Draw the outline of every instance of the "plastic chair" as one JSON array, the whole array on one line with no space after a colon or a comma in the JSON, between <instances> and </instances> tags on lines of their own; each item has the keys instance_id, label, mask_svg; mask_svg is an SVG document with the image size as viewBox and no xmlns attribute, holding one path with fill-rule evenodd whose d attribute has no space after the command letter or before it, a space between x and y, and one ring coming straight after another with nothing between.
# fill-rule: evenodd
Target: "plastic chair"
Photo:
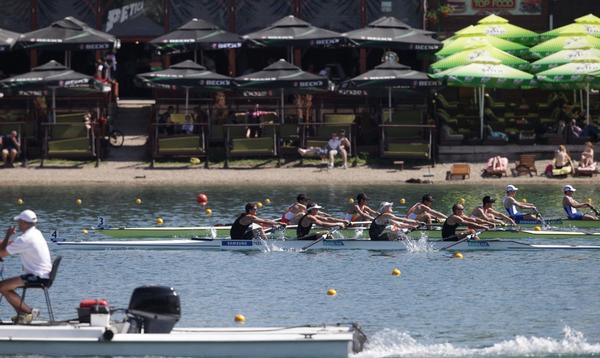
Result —
<instances>
[{"instance_id":1,"label":"plastic chair","mask_svg":"<svg viewBox=\"0 0 600 358\"><path fill-rule=\"evenodd\" d=\"M55 322L50 297L48 291L52 285L56 276L60 263L62 259L62 256L56 256L52 263L52 267L51 271L47 280L41 280L35 283L26 283L23 289L20 306L21 307L25 299L27 289L37 288L43 290L44 292L46 302L50 320L50 322Z\"/></svg>"}]
</instances>

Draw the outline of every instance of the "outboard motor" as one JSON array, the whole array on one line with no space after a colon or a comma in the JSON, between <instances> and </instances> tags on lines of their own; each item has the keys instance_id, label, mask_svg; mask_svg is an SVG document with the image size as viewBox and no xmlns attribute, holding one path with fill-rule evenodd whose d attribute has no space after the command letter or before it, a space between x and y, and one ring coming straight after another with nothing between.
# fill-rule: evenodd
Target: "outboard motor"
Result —
<instances>
[{"instance_id":1,"label":"outboard motor","mask_svg":"<svg viewBox=\"0 0 600 358\"><path fill-rule=\"evenodd\" d=\"M142 286L135 289L132 294L127 312L128 320L130 324L129 333L141 333L143 328L143 333L170 333L175 324L179 321L181 315L180 298L173 288L162 286Z\"/></svg>"}]
</instances>

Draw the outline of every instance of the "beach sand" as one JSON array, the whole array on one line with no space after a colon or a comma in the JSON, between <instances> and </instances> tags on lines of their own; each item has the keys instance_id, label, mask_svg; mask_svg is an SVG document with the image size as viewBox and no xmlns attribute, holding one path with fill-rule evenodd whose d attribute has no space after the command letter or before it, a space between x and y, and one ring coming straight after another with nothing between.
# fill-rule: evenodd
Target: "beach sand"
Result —
<instances>
[{"instance_id":1,"label":"beach sand","mask_svg":"<svg viewBox=\"0 0 600 358\"><path fill-rule=\"evenodd\" d=\"M435 184L449 184L454 185L475 184L505 185L509 183L520 184L539 184L543 185L572 183L581 184L595 184L599 182L598 177L570 177L563 179L553 179L542 176L531 177L527 175L517 177L489 178L481 178L481 171L486 163L470 163L471 177L464 180L446 180L446 172L450 170L451 164L436 164L433 168L429 166L409 167L402 170L393 167L379 168L364 166L345 169L339 168L329 169L312 166L301 167L288 165L278 168L240 169L205 168L199 164L194 166L184 163L150 168L148 163L140 162L106 161L97 168L92 164L86 164L80 167L71 167L47 166L40 168L36 163L24 168L0 169L3 185L35 186L40 185L56 186L63 185L169 185L185 184L206 185L276 185L280 186L291 185L384 185L403 184L409 179L427 180ZM536 165L539 173L543 173L548 161L538 161Z\"/></svg>"}]
</instances>

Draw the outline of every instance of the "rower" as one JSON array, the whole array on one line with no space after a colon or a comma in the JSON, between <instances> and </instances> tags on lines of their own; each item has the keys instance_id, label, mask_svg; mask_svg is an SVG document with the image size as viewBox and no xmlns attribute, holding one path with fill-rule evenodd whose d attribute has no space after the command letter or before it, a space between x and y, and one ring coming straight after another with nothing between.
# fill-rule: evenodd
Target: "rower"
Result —
<instances>
[{"instance_id":1,"label":"rower","mask_svg":"<svg viewBox=\"0 0 600 358\"><path fill-rule=\"evenodd\" d=\"M247 203L245 207L245 212L239 215L238 217L232 225L230 231L230 236L232 240L252 240L258 238L265 239L267 238L262 226L274 227L281 224L272 220L262 219L256 216L257 207L256 203Z\"/></svg>"},{"instance_id":2,"label":"rower","mask_svg":"<svg viewBox=\"0 0 600 358\"><path fill-rule=\"evenodd\" d=\"M495 200L489 196L484 196L482 201L482 205L475 208L471 213L471 217L480 219L488 221L488 223L499 224L503 224L516 225L515 221L508 216L497 211L492 208L494 202L495 204Z\"/></svg>"},{"instance_id":3,"label":"rower","mask_svg":"<svg viewBox=\"0 0 600 358\"><path fill-rule=\"evenodd\" d=\"M431 225L433 219L447 219L446 215L431 208L433 201L433 197L429 194L425 194L422 198L421 202L414 204L407 212L407 216L409 219L416 220L421 222L425 222L427 225Z\"/></svg>"},{"instance_id":4,"label":"rower","mask_svg":"<svg viewBox=\"0 0 600 358\"><path fill-rule=\"evenodd\" d=\"M536 206L532 204L519 201L515 198L518 188L513 185L507 185L506 190L506 195L503 200L503 204L509 215L516 223L520 223L522 221L538 221L539 219L538 214L528 213L523 213L519 212L517 208L528 209L533 210L537 212Z\"/></svg>"},{"instance_id":5,"label":"rower","mask_svg":"<svg viewBox=\"0 0 600 358\"><path fill-rule=\"evenodd\" d=\"M452 213L445 221L442 227L442 241L457 241L462 239L469 235L475 234L475 230L472 228L479 229L487 229L488 226L481 225L472 219L468 217L464 214L464 207L460 204L454 204L452 208ZM470 227L468 229L457 233L456 230L459 225L467 225Z\"/></svg>"},{"instance_id":6,"label":"rower","mask_svg":"<svg viewBox=\"0 0 600 358\"><path fill-rule=\"evenodd\" d=\"M359 193L356 198L356 202L347 210L345 214L344 219L351 222L358 221L372 221L379 213L369 207L367 203L369 199L365 193Z\"/></svg>"},{"instance_id":7,"label":"rower","mask_svg":"<svg viewBox=\"0 0 600 358\"><path fill-rule=\"evenodd\" d=\"M348 226L351 222L344 220L340 220L330 217L319 215L319 211L322 207L315 203L308 203L307 211L298 222L296 231L298 240L315 240L328 233L324 232L310 233L313 225L316 225L327 228L344 227Z\"/></svg>"},{"instance_id":8,"label":"rower","mask_svg":"<svg viewBox=\"0 0 600 358\"><path fill-rule=\"evenodd\" d=\"M379 213L371 223L369 229L369 236L371 240L376 241L392 240L397 239L397 236L394 232L386 231L388 225L392 225L396 229L414 229L418 227L419 223L413 220L399 217L393 215L393 203L389 202L381 202L379 208Z\"/></svg>"},{"instance_id":9,"label":"rower","mask_svg":"<svg viewBox=\"0 0 600 358\"><path fill-rule=\"evenodd\" d=\"M298 220L306 213L306 206L308 199L305 194L299 194L296 199L296 203L293 204L288 207L286 212L282 215L281 222L288 224L297 224Z\"/></svg>"},{"instance_id":10,"label":"rower","mask_svg":"<svg viewBox=\"0 0 600 358\"><path fill-rule=\"evenodd\" d=\"M573 186L569 185L565 185L563 189L564 194L563 201L563 207L567 214L568 220L598 220L598 217L590 214L584 213L576 209L586 207L595 210L591 204L585 203L580 203L573 198L573 194L576 190Z\"/></svg>"}]
</instances>

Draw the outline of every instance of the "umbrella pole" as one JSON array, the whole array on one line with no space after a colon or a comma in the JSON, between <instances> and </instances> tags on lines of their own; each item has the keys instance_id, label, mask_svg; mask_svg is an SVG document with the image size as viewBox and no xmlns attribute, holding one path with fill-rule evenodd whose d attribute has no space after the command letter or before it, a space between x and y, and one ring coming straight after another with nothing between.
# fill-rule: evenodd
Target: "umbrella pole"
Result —
<instances>
[{"instance_id":1,"label":"umbrella pole","mask_svg":"<svg viewBox=\"0 0 600 358\"><path fill-rule=\"evenodd\" d=\"M392 94L391 87L388 87L388 109L389 115L388 122L391 123L392 121Z\"/></svg>"},{"instance_id":2,"label":"umbrella pole","mask_svg":"<svg viewBox=\"0 0 600 358\"><path fill-rule=\"evenodd\" d=\"M56 108L55 91L55 87L51 88L52 98L52 123L56 123Z\"/></svg>"},{"instance_id":3,"label":"umbrella pole","mask_svg":"<svg viewBox=\"0 0 600 358\"><path fill-rule=\"evenodd\" d=\"M194 56L193 58L194 62L198 63L197 62L197 48L194 48L193 54Z\"/></svg>"},{"instance_id":4,"label":"umbrella pole","mask_svg":"<svg viewBox=\"0 0 600 358\"><path fill-rule=\"evenodd\" d=\"M580 100L580 110L582 111L584 110L583 105L584 107L583 98L583 91L581 88L579 92Z\"/></svg>"},{"instance_id":5,"label":"umbrella pole","mask_svg":"<svg viewBox=\"0 0 600 358\"><path fill-rule=\"evenodd\" d=\"M185 115L187 116L189 112L188 110L189 102L189 87L185 87Z\"/></svg>"},{"instance_id":6,"label":"umbrella pole","mask_svg":"<svg viewBox=\"0 0 600 358\"><path fill-rule=\"evenodd\" d=\"M285 119L284 110L284 89L282 88L279 90L281 91L280 96L281 115L280 122L282 124L284 124Z\"/></svg>"},{"instance_id":7,"label":"umbrella pole","mask_svg":"<svg viewBox=\"0 0 600 358\"><path fill-rule=\"evenodd\" d=\"M586 86L586 100L587 104L586 109L586 122L585 120L586 125L589 125L590 123L590 86L589 81Z\"/></svg>"},{"instance_id":8,"label":"umbrella pole","mask_svg":"<svg viewBox=\"0 0 600 358\"><path fill-rule=\"evenodd\" d=\"M480 136L483 141L484 137L483 139L484 128L484 93L485 87L483 84L480 89L479 105L480 117Z\"/></svg>"}]
</instances>

